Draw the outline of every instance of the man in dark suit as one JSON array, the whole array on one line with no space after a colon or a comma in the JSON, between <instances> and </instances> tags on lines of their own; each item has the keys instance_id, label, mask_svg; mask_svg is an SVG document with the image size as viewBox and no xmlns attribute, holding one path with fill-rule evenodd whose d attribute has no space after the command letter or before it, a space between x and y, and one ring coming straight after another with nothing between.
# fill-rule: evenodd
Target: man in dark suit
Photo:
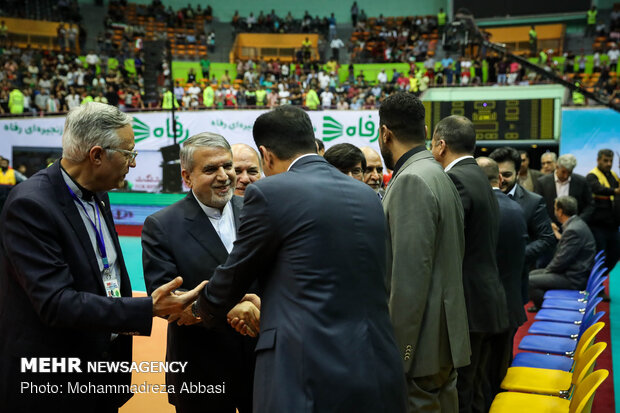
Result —
<instances>
[{"instance_id":1,"label":"man in dark suit","mask_svg":"<svg viewBox=\"0 0 620 413\"><path fill-rule=\"evenodd\" d=\"M484 173L477 164L472 155L476 144L476 136L473 124L470 120L462 116L453 115L443 119L436 126L431 143L433 156L442 166L457 188L464 210L465 236L465 252L463 262L463 281L472 353L471 364L458 370L457 388L459 393L459 412L485 411L485 400L481 397L483 378L488 374L486 362L497 357L496 350L489 345L491 337L506 330L508 323L507 307L505 293L500 281L495 253L497 243L499 219L498 203Z\"/></svg>"},{"instance_id":2,"label":"man in dark suit","mask_svg":"<svg viewBox=\"0 0 620 413\"><path fill-rule=\"evenodd\" d=\"M578 214L585 222L589 222L591 216L594 210L592 195L591 191L585 177L578 174L572 173L577 164L577 160L574 155L566 154L558 158L555 171L548 175L544 175L536 181L535 187L534 191L543 197L547 206L547 211L552 221L558 224L557 218L554 213L554 202L557 197L570 195L576 199L578 204Z\"/></svg>"},{"instance_id":3,"label":"man in dark suit","mask_svg":"<svg viewBox=\"0 0 620 413\"><path fill-rule=\"evenodd\" d=\"M585 288L596 252L596 244L592 233L587 225L577 214L577 201L570 195L556 198L555 205L555 214L562 227L561 235L558 227L554 225L554 233L559 242L552 260L546 268L530 272L529 282L530 296L536 307L540 308L546 291L552 289L564 289L581 290Z\"/></svg>"},{"instance_id":4,"label":"man in dark suit","mask_svg":"<svg viewBox=\"0 0 620 413\"><path fill-rule=\"evenodd\" d=\"M497 162L502 177L501 190L521 206L528 226L528 243L526 247L524 271L529 271L529 267L534 265L537 259L548 252L552 252L556 242L551 226L551 221L546 211L546 206L543 198L539 195L524 189L516 183L516 172L520 167L520 157L517 151L511 147L502 147L494 150L489 157ZM529 299L527 284L525 284L522 292L524 305Z\"/></svg>"},{"instance_id":5,"label":"man in dark suit","mask_svg":"<svg viewBox=\"0 0 620 413\"><path fill-rule=\"evenodd\" d=\"M148 294L178 274L183 275L187 287L199 284L213 274L216 267L224 263L235 240L243 198L233 195L236 179L231 147L222 136L210 133L201 133L186 140L180 153L182 178L191 190L188 196L148 217L145 221L142 234L144 276ZM172 315L169 319L166 361L188 361L187 368L182 372L167 372L166 384L174 387L175 392L168 392L168 398L179 413L204 412L234 412L237 407L240 413L251 412L252 406L253 351L255 342L252 338L242 336L228 326L218 329L205 329L193 315L189 307L184 313ZM226 383L227 390L224 394L194 393L182 392L183 386L191 383L216 384ZM247 301L239 305L254 307L251 302Z\"/></svg>"},{"instance_id":6,"label":"man in dark suit","mask_svg":"<svg viewBox=\"0 0 620 413\"><path fill-rule=\"evenodd\" d=\"M527 151L521 150L519 152L521 159L521 166L518 172L518 183L525 189L530 191L534 191L534 187L537 180L543 175L540 171L533 169L529 167L530 163L530 159L529 155Z\"/></svg>"},{"instance_id":7,"label":"man in dark suit","mask_svg":"<svg viewBox=\"0 0 620 413\"><path fill-rule=\"evenodd\" d=\"M8 412L63 411L114 412L132 396L131 392L115 391L69 394L68 383L130 386L131 373L96 374L88 371L87 361L130 362L132 358L132 335L150 335L153 315L164 316L180 311L197 297L200 285L189 293L180 296L171 294L182 282L180 276L154 290L151 297L131 298L132 290L116 232L106 191L120 186L130 167L135 167L134 137L131 118L112 106L99 103L88 103L72 110L67 117L63 134L63 158L16 187L10 195L0 219L0 372L0 391L1 409ZM21 358L37 358L41 357L78 357L82 372L22 372ZM57 386L58 393L36 393L31 386L24 390L23 383Z\"/></svg>"},{"instance_id":8,"label":"man in dark suit","mask_svg":"<svg viewBox=\"0 0 620 413\"><path fill-rule=\"evenodd\" d=\"M386 167L395 171L382 201L388 224L388 257L387 284L390 294L390 312L407 379L410 411L454 412L458 410L457 377L456 369L469 364L470 349L466 305L463 291L462 264L465 245L463 222L463 207L454 184L425 147L426 132L424 105L413 94L398 93L385 100L380 107L380 130L379 143Z\"/></svg>"},{"instance_id":9,"label":"man in dark suit","mask_svg":"<svg viewBox=\"0 0 620 413\"><path fill-rule=\"evenodd\" d=\"M225 318L228 311L244 294L256 278L262 291L260 335L256 348L256 367L254 385L254 413L317 411L322 412L406 412L404 377L389 318L385 285L385 250L379 247L385 238L385 222L378 197L368 186L345 175L317 155L312 124L304 110L289 106L281 106L258 117L253 128L254 140L262 156L264 170L267 177L248 186L235 245L225 264L217 269L195 306L208 326Z\"/></svg>"},{"instance_id":10,"label":"man in dark suit","mask_svg":"<svg viewBox=\"0 0 620 413\"><path fill-rule=\"evenodd\" d=\"M527 285L524 275L525 252L527 241L527 226L521 206L500 191L501 177L497 163L492 158L480 157L475 160L486 175L499 206L499 229L496 254L499 273L505 292L508 309L508 328L505 332L495 335L492 339L491 347L497 352L498 357L490 361L488 368L488 374L485 381L486 411L488 411L495 396L500 390L500 385L512 361L514 337L518 328L527 320L522 301L522 291L523 285Z\"/></svg>"}]
</instances>

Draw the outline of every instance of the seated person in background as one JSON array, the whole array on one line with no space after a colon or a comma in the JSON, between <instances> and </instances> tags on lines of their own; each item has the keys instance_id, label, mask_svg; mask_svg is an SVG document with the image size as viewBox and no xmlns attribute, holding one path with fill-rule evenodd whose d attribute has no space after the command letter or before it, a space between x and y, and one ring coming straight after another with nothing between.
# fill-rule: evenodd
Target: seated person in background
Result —
<instances>
[{"instance_id":1,"label":"seated person in background","mask_svg":"<svg viewBox=\"0 0 620 413\"><path fill-rule=\"evenodd\" d=\"M354 145L347 143L342 143L330 147L324 154L324 158L343 173L348 175L355 179L363 182L364 172L366 168L366 159L362 151Z\"/></svg>"},{"instance_id":2,"label":"seated person in background","mask_svg":"<svg viewBox=\"0 0 620 413\"><path fill-rule=\"evenodd\" d=\"M585 288L596 252L596 246L593 235L588 226L577 214L578 208L576 199L570 195L556 198L553 211L562 227L562 233L556 223L552 224L555 236L559 241L553 258L546 268L531 271L529 277L529 293L534 305L527 311L534 311L540 308L546 291L552 289L568 289L581 290Z\"/></svg>"}]
</instances>

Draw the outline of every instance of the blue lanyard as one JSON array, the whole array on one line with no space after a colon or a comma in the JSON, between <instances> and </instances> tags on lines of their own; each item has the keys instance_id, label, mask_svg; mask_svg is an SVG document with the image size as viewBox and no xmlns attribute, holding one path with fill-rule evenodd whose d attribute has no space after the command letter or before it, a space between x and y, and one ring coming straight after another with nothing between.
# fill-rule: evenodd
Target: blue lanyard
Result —
<instances>
[{"instance_id":1,"label":"blue lanyard","mask_svg":"<svg viewBox=\"0 0 620 413\"><path fill-rule=\"evenodd\" d=\"M96 239L98 247L102 260L104 268L104 272L108 274L110 266L107 257L106 249L103 234L100 215L96 200L94 203L97 216L97 220L99 227L98 229L97 226L90 217L83 203L70 187L66 184L67 187L73 199L81 206L85 213L94 230L96 235Z\"/></svg>"}]
</instances>

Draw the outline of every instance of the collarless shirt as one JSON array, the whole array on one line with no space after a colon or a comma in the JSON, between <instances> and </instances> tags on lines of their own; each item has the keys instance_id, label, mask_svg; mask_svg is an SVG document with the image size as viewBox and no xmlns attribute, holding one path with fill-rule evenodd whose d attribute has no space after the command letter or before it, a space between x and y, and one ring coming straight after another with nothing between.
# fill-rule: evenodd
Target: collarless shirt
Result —
<instances>
[{"instance_id":1,"label":"collarless shirt","mask_svg":"<svg viewBox=\"0 0 620 413\"><path fill-rule=\"evenodd\" d=\"M458 162L464 159L471 158L473 159L473 156L469 155L465 155L454 160L449 164L448 164L444 170L447 172L453 168Z\"/></svg>"},{"instance_id":2,"label":"collarless shirt","mask_svg":"<svg viewBox=\"0 0 620 413\"><path fill-rule=\"evenodd\" d=\"M396 176L396 175L398 171L410 157L421 151L426 150L426 146L423 144L420 145L415 147L411 149L405 153L399 158L394 167L392 176Z\"/></svg>"},{"instance_id":3,"label":"collarless shirt","mask_svg":"<svg viewBox=\"0 0 620 413\"><path fill-rule=\"evenodd\" d=\"M210 207L202 203L196 196L192 189L192 194L205 214L206 214L227 251L230 253L233 248L234 242L236 239L236 232L234 219L234 215L232 210L231 201L227 202L222 211L217 208Z\"/></svg>"}]
</instances>

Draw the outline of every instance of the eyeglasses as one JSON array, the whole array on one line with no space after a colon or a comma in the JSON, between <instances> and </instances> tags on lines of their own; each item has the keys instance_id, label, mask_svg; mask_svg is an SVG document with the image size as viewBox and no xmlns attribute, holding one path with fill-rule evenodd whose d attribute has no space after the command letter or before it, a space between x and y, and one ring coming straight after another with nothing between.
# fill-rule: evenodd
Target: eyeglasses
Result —
<instances>
[{"instance_id":1,"label":"eyeglasses","mask_svg":"<svg viewBox=\"0 0 620 413\"><path fill-rule=\"evenodd\" d=\"M133 162L139 153L136 151L131 151L123 149L117 148L105 147L102 149L109 150L119 152L123 154L130 161L128 162Z\"/></svg>"}]
</instances>

